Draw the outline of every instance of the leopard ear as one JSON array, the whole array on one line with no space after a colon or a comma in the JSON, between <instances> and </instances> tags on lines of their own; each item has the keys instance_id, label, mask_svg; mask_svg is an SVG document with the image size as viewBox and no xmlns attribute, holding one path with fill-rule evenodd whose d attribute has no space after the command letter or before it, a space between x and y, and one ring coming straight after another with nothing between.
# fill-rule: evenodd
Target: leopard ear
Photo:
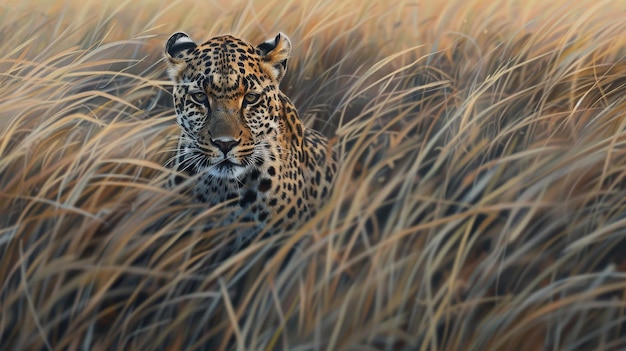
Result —
<instances>
[{"instance_id":1,"label":"leopard ear","mask_svg":"<svg viewBox=\"0 0 626 351\"><path fill-rule=\"evenodd\" d=\"M165 53L168 63L168 73L171 79L177 81L179 78L180 74L186 66L186 63L184 59L184 54L189 51L195 49L197 45L186 33L178 32L172 35L168 40L165 47Z\"/></svg>"},{"instance_id":2,"label":"leopard ear","mask_svg":"<svg viewBox=\"0 0 626 351\"><path fill-rule=\"evenodd\" d=\"M268 73L278 82L284 77L286 70L286 64L290 54L291 48L291 43L288 37L283 33L278 33L274 38L258 45L257 48L263 60Z\"/></svg>"}]
</instances>

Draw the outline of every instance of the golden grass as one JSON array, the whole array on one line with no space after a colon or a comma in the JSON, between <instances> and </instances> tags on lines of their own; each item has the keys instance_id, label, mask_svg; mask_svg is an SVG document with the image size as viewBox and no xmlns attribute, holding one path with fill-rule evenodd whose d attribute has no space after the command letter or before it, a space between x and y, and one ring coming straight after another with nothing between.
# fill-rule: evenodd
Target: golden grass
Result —
<instances>
[{"instance_id":1,"label":"golden grass","mask_svg":"<svg viewBox=\"0 0 626 351\"><path fill-rule=\"evenodd\" d=\"M0 339L3 350L149 350L153 349L256 350L536 350L623 349L626 345L626 41L625 2L464 1L383 3L372 1L243 1L49 2L32 0L0 5ZM162 187L177 133L161 53L166 37L182 29L198 40L229 32L257 43L283 30L295 43L283 89L296 102L307 125L336 136L341 166L332 198L316 217L297 230L257 241L235 255L223 256L227 232L204 229L204 224L222 213L220 208L204 208Z\"/></svg>"}]
</instances>

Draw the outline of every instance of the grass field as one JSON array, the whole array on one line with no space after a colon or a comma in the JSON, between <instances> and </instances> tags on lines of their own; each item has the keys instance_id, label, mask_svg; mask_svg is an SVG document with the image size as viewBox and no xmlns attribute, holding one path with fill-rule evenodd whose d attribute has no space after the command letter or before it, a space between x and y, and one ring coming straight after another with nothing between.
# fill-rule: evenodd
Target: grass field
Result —
<instances>
[{"instance_id":1,"label":"grass field","mask_svg":"<svg viewBox=\"0 0 626 351\"><path fill-rule=\"evenodd\" d=\"M1 1L0 15L0 350L622 350L626 346L626 1L444 1L174 1ZM165 40L175 31L185 31L199 42L226 32L259 43L283 30L294 44L282 90L295 102L305 123L336 139L341 166L329 204L301 228L256 241L236 255L223 257L228 231L202 229L224 211L220 208L205 208L163 187L177 135L162 52Z\"/></svg>"}]
</instances>

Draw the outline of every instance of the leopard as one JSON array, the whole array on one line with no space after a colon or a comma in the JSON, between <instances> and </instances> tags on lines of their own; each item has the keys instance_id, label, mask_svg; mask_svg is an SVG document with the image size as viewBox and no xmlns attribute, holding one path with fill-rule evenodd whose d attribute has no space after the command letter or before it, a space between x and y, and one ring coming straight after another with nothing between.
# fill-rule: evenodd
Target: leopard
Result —
<instances>
[{"instance_id":1,"label":"leopard","mask_svg":"<svg viewBox=\"0 0 626 351\"><path fill-rule=\"evenodd\" d=\"M195 201L212 206L222 205L229 210L222 224L244 224L237 232L238 243L247 241L259 234L290 230L312 218L328 199L337 173L338 163L333 143L319 131L305 127L293 102L281 91L279 84L285 75L292 46L290 39L282 32L256 46L231 35L216 36L199 45L184 32L176 32L166 41L165 50L168 75L172 82L172 93L177 124L180 132L173 162L174 172L168 181L171 188L185 182Z\"/></svg>"}]
</instances>

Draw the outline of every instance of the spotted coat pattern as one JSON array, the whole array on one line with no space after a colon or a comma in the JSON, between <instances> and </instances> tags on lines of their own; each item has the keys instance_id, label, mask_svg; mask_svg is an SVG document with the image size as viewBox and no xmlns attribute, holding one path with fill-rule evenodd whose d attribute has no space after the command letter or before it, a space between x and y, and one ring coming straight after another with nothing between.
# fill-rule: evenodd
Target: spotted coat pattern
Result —
<instances>
[{"instance_id":1,"label":"spotted coat pattern","mask_svg":"<svg viewBox=\"0 0 626 351\"><path fill-rule=\"evenodd\" d=\"M286 62L292 47L288 37L281 33L256 47L232 36L215 37L199 45L183 33L174 33L168 41L165 50L169 74L174 83L173 94L177 123L181 129L174 166L180 173L170 180L171 185L180 184L185 178L181 174L189 175L193 182L190 190L199 201L212 205L223 203L232 208L226 223L246 222L252 225L242 233L242 241L250 237L269 225L271 229L290 229L312 216L328 196L337 170L336 157L326 138L316 131L304 127L292 102L279 89L279 83L286 71Z\"/></svg>"}]
</instances>

